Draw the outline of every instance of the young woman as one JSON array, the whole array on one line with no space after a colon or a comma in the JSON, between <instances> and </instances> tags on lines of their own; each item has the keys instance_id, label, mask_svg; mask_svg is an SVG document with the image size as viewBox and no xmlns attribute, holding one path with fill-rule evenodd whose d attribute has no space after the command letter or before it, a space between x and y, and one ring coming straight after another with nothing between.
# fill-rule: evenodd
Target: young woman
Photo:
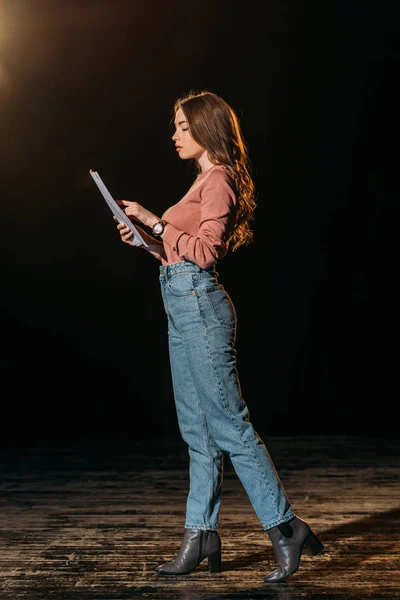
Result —
<instances>
[{"instance_id":1,"label":"young woman","mask_svg":"<svg viewBox=\"0 0 400 600\"><path fill-rule=\"evenodd\" d=\"M192 186L180 201L166 210L161 219L136 202L118 201L128 217L152 230L152 235L139 227L140 232L148 246L147 250L160 261L160 286L168 324L169 353L177 418L182 438L188 444L190 486L186 506L186 518L183 538L177 558L156 568L159 574L179 576L190 573L207 557L211 572L221 571L221 541L217 531L222 489L223 454L227 453L257 515L272 544L278 568L264 578L265 582L281 582L298 570L303 547L306 543L315 554L321 552L323 547L306 522L295 515L266 447L250 421L248 408L242 397L236 363L236 312L230 297L218 280L215 263L225 256L229 248L235 249L254 241L250 224L256 206L248 153L238 118L233 109L219 96L209 91L189 93L176 101L173 111L175 132L172 137L180 159L195 161L198 174ZM132 245L131 233L125 225L117 223L122 242Z\"/></svg>"}]
</instances>

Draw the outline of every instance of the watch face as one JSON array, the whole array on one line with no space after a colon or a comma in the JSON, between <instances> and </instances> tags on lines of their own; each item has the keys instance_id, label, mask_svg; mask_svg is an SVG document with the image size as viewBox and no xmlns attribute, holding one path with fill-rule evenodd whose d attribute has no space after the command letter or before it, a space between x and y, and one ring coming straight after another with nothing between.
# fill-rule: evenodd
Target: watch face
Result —
<instances>
[{"instance_id":1,"label":"watch face","mask_svg":"<svg viewBox=\"0 0 400 600\"><path fill-rule=\"evenodd\" d=\"M153 230L155 234L159 234L163 232L164 227L162 223L159 222L155 224Z\"/></svg>"}]
</instances>

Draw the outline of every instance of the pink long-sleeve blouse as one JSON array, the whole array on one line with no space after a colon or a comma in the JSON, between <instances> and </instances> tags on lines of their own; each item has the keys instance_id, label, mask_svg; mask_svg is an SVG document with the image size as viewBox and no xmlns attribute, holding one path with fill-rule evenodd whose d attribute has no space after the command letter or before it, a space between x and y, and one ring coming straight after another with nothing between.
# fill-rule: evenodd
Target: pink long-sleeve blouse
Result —
<instances>
[{"instance_id":1,"label":"pink long-sleeve blouse","mask_svg":"<svg viewBox=\"0 0 400 600\"><path fill-rule=\"evenodd\" d=\"M178 203L168 208L161 217L169 223L162 238L164 252L159 257L163 265L188 260L195 263L202 268L207 268L213 265L227 253L228 248L226 241L231 234L235 219L237 197L232 179L222 165L215 165L204 173L200 173L190 189Z\"/></svg>"}]
</instances>

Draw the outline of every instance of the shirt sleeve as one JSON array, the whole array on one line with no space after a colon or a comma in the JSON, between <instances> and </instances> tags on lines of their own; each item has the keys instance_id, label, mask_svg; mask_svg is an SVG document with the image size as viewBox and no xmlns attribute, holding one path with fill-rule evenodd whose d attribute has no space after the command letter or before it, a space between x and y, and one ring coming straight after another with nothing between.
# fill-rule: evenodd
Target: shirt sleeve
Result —
<instances>
[{"instance_id":1,"label":"shirt sleeve","mask_svg":"<svg viewBox=\"0 0 400 600\"><path fill-rule=\"evenodd\" d=\"M228 180L224 177L218 177L205 182L201 192L201 213L199 227L197 234L193 236L169 223L162 238L179 256L195 263L202 268L207 268L211 266L222 256L226 253L226 245L225 241L230 234L234 220L234 216L236 204L236 195Z\"/></svg>"}]
</instances>

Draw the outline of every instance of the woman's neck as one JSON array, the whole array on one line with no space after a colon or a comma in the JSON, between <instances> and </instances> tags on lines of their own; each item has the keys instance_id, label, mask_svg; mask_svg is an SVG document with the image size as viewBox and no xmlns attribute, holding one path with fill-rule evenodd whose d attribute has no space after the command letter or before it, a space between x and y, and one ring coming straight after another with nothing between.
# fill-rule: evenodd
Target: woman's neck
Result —
<instances>
[{"instance_id":1,"label":"woman's neck","mask_svg":"<svg viewBox=\"0 0 400 600\"><path fill-rule=\"evenodd\" d=\"M207 156L207 155L206 151L200 158L199 156L198 163L201 169L201 173L204 173L216 165L210 161Z\"/></svg>"}]
</instances>

